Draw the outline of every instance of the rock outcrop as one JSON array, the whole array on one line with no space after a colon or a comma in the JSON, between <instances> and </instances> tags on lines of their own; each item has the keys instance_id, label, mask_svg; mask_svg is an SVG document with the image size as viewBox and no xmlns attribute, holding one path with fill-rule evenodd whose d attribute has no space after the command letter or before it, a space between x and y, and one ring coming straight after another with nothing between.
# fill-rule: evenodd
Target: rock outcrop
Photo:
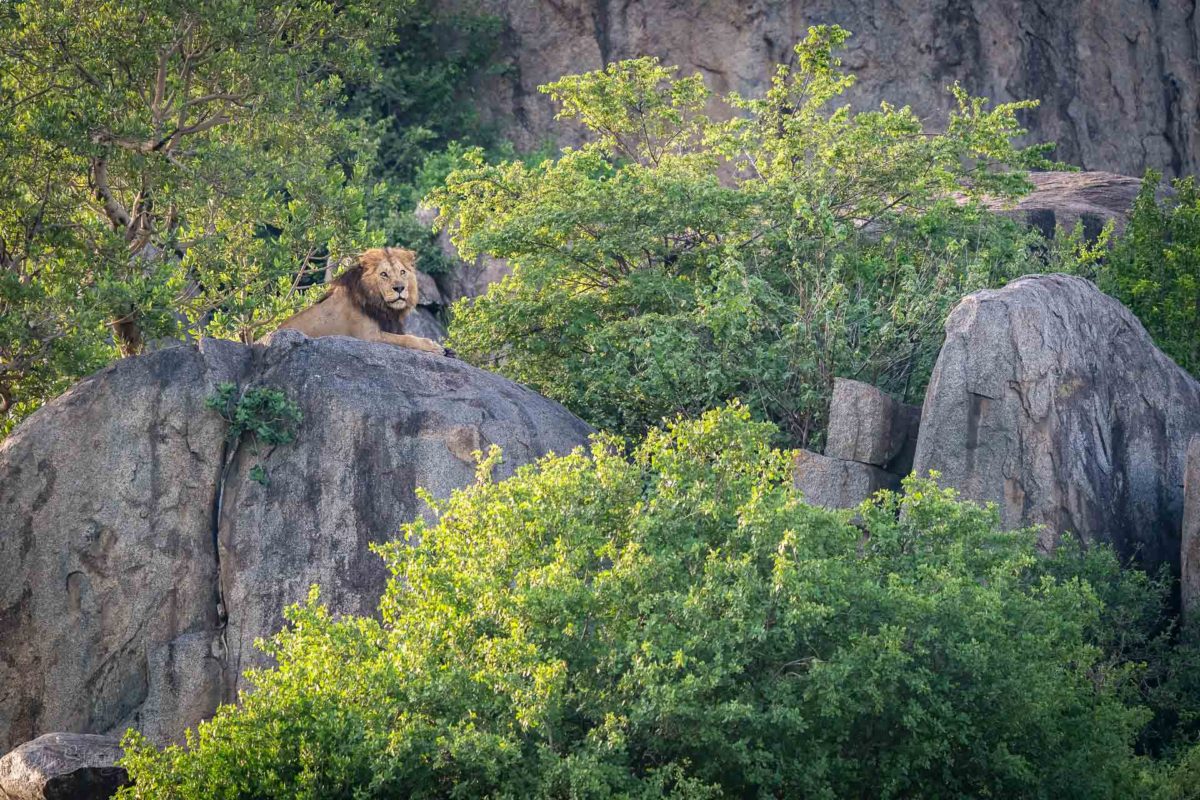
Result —
<instances>
[{"instance_id":1,"label":"rock outcrop","mask_svg":"<svg viewBox=\"0 0 1200 800\"><path fill-rule=\"evenodd\" d=\"M853 32L843 62L859 79L847 97L859 109L877 106L880 100L911 105L923 118L942 117L954 102L945 88L957 80L970 92L1001 102L1034 97L1042 102L1036 110L1022 114L1033 142L1057 141L1057 159L1085 168L1140 176L1149 167L1175 177L1200 171L1200 20L1193 3L1104 0L1064 3L1053 0L921 0L899 3L871 0L798 0L748 3L731 0L538 0L486 0L481 6L502 18L505 28L497 56L500 68L481 76L477 97L485 113L527 148L557 136L570 143L579 137L552 120L556 108L536 86L620 59L651 54L681 68L681 74L701 73L714 91L753 94L765 89L777 63L792 60L791 48L812 24L839 23Z\"/></svg>"},{"instance_id":2,"label":"rock outcrop","mask_svg":"<svg viewBox=\"0 0 1200 800\"><path fill-rule=\"evenodd\" d=\"M1042 172L1028 175L1035 188L1013 206L997 203L991 204L994 209L1039 230L1047 238L1054 237L1058 228L1070 233L1079 224L1086 239L1095 240L1110 221L1118 232L1123 231L1142 182L1136 178L1104 172ZM1169 190L1164 187L1162 193Z\"/></svg>"},{"instance_id":3,"label":"rock outcrop","mask_svg":"<svg viewBox=\"0 0 1200 800\"><path fill-rule=\"evenodd\" d=\"M446 307L463 298L474 298L484 294L492 283L498 282L510 273L511 269L506 260L482 254L471 261L463 259L446 230L440 230L437 236L437 244L451 269L436 276L439 303ZM424 227L433 228L437 215L437 209L422 205L414 213L417 222Z\"/></svg>"},{"instance_id":4,"label":"rock outcrop","mask_svg":"<svg viewBox=\"0 0 1200 800\"><path fill-rule=\"evenodd\" d=\"M900 489L900 478L875 466L818 454L805 450L798 450L793 461L793 482L808 504L833 509L854 508L879 490L888 489L894 491Z\"/></svg>"},{"instance_id":5,"label":"rock outcrop","mask_svg":"<svg viewBox=\"0 0 1200 800\"><path fill-rule=\"evenodd\" d=\"M419 272L418 307L405 319L403 332L441 342L447 337L447 330L442 320L442 312L446 303L434 278L423 272Z\"/></svg>"},{"instance_id":6,"label":"rock outcrop","mask_svg":"<svg viewBox=\"0 0 1200 800\"><path fill-rule=\"evenodd\" d=\"M1000 290L978 292L962 300L946 321L946 338L925 397L914 471L939 470L942 484L958 488L967 499L997 502L1006 526L1045 525L1042 546L1052 548L1060 531L1111 543L1123 554L1153 565L1168 563L1178 568L1185 451L1192 436L1200 432L1200 385L1156 348L1142 326L1128 310L1084 279L1060 275L1023 277Z\"/></svg>"},{"instance_id":7,"label":"rock outcrop","mask_svg":"<svg viewBox=\"0 0 1200 800\"><path fill-rule=\"evenodd\" d=\"M825 456L877 466L902 477L911 470L920 421L920 409L894 400L876 387L857 381L839 378L834 381L825 451Z\"/></svg>"},{"instance_id":8,"label":"rock outcrop","mask_svg":"<svg viewBox=\"0 0 1200 800\"><path fill-rule=\"evenodd\" d=\"M284 606L304 599L311 583L321 584L323 601L338 612L372 613L385 584L385 569L367 545L396 537L401 524L423 513L417 487L441 497L474 478L472 451L499 444L505 452L505 469L583 443L591 429L557 404L497 376L452 359L339 337L312 340L289 330L254 348L212 340L121 361L87 379L28 419L0 446L0 753L49 730L104 734L135 726L158 742L169 742L235 696L242 670L262 660L251 642L280 628ZM222 382L279 387L297 401L305 417L294 443L254 455L246 445L227 452L225 422L204 403ZM260 463L267 469L268 485L254 481L251 468Z\"/></svg>"},{"instance_id":9,"label":"rock outcrop","mask_svg":"<svg viewBox=\"0 0 1200 800\"><path fill-rule=\"evenodd\" d=\"M920 409L896 401L872 385L838 377L834 382L830 405L827 438L824 456L801 449L797 452L793 465L793 482L810 504L831 508L853 508L881 489L898 490L902 479L911 469L920 421Z\"/></svg>"},{"instance_id":10,"label":"rock outcrop","mask_svg":"<svg viewBox=\"0 0 1200 800\"><path fill-rule=\"evenodd\" d=\"M22 745L0 759L0 796L9 800L102 800L110 797L129 781L126 770L114 764L124 754L116 738L83 734L48 733Z\"/></svg>"}]
</instances>

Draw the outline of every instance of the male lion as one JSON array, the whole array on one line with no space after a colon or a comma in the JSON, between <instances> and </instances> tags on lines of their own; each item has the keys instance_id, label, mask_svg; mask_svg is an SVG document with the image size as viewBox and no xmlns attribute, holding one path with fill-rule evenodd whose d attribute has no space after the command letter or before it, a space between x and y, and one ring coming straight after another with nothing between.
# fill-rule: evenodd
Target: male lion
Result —
<instances>
[{"instance_id":1,"label":"male lion","mask_svg":"<svg viewBox=\"0 0 1200 800\"><path fill-rule=\"evenodd\" d=\"M332 282L329 289L315 304L284 321L279 327L298 330L310 337L340 335L401 346L438 354L447 354L445 348L430 339L401 333L403 320L416 306L418 299L418 285L415 253L407 248L369 248L358 258L358 263L344 272Z\"/></svg>"}]
</instances>

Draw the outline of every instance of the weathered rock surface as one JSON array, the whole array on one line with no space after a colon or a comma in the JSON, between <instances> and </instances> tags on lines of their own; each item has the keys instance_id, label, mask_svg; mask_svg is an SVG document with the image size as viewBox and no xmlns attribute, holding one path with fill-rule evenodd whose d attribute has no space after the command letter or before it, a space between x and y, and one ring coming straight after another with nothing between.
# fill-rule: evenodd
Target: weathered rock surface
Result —
<instances>
[{"instance_id":1,"label":"weathered rock surface","mask_svg":"<svg viewBox=\"0 0 1200 800\"><path fill-rule=\"evenodd\" d=\"M1141 179L1104 172L1045 172L1031 173L1029 177L1035 188L1012 207L995 202L992 207L1004 214L1036 228L1047 237L1054 236L1058 227L1070 233L1079 223L1086 239L1095 239L1110 221L1117 231L1123 231L1135 199L1141 187Z\"/></svg>"},{"instance_id":2,"label":"weathered rock surface","mask_svg":"<svg viewBox=\"0 0 1200 800\"><path fill-rule=\"evenodd\" d=\"M920 418L920 408L897 402L874 386L850 379L836 378L832 392L825 456L873 465L901 475L907 474L911 467Z\"/></svg>"},{"instance_id":3,"label":"weathered rock surface","mask_svg":"<svg viewBox=\"0 0 1200 800\"><path fill-rule=\"evenodd\" d=\"M12 800L102 800L110 797L128 781L126 770L114 764L124 754L117 738L85 734L48 733L22 745L0 759L0 796Z\"/></svg>"},{"instance_id":4,"label":"weathered rock surface","mask_svg":"<svg viewBox=\"0 0 1200 800\"><path fill-rule=\"evenodd\" d=\"M506 260L482 254L471 261L465 260L451 240L448 232L443 230L438 233L437 241L442 253L454 268L436 276L441 304L446 307L463 298L473 298L484 294L492 283L499 282L512 271ZM423 205L415 213L416 218L422 226L433 227L437 215L437 210Z\"/></svg>"},{"instance_id":5,"label":"weathered rock surface","mask_svg":"<svg viewBox=\"0 0 1200 800\"><path fill-rule=\"evenodd\" d=\"M0 446L0 753L49 730L105 733L135 726L158 742L172 740L234 696L241 671L261 657L250 642L279 628L284 606L302 600L313 582L322 585L322 599L338 612L373 612L386 574L367 544L396 537L401 524L421 513L418 486L440 497L474 479L472 450L501 445L508 469L551 451L564 452L585 441L589 428L558 405L497 376L452 359L339 337L310 339L289 331L256 348L210 340L119 362L84 381L25 421ZM241 445L221 486L225 424L204 402L225 381L282 388L299 403L305 417L294 443L255 455ZM267 487L253 481L249 470L260 461L269 473Z\"/></svg>"},{"instance_id":6,"label":"weathered rock surface","mask_svg":"<svg viewBox=\"0 0 1200 800\"><path fill-rule=\"evenodd\" d=\"M1085 168L1140 176L1150 166L1175 177L1200 171L1200 18L1192 2L1145 3L1134 0L1084 0L1067 4L1053 0L918 0L902 3L873 0L799 0L748 3L728 0L489 0L481 5L501 17L506 26L500 49L501 67L483 76L477 98L487 114L524 146L536 146L554 135L572 143L579 133L563 135L550 99L536 90L540 84L624 58L653 54L687 74L700 73L715 92L761 93L778 63L791 60L791 48L813 23L838 23L854 32L844 56L845 65L859 77L848 96L856 108L875 107L881 99L912 106L922 117L942 117L954 102L944 88L957 80L970 92L1001 102L1027 98L1041 99L1040 107L1023 115L1033 142L1057 141L1057 159Z\"/></svg>"},{"instance_id":7,"label":"weathered rock surface","mask_svg":"<svg viewBox=\"0 0 1200 800\"><path fill-rule=\"evenodd\" d=\"M946 339L926 393L914 470L939 470L943 484L957 487L968 499L997 502L1006 526L1044 524L1043 547L1052 547L1061 531L1110 542L1124 555L1135 555L1145 563L1178 565L1185 447L1200 430L1200 385L1156 348L1141 325L1128 310L1084 279L1060 275L1022 277L1001 290L977 292L961 301L946 321Z\"/></svg>"},{"instance_id":8,"label":"weathered rock surface","mask_svg":"<svg viewBox=\"0 0 1200 800\"><path fill-rule=\"evenodd\" d=\"M1200 598L1200 436L1193 437L1187 449L1184 480L1184 507L1181 531L1181 606L1183 615L1190 620L1195 618Z\"/></svg>"},{"instance_id":9,"label":"weathered rock surface","mask_svg":"<svg viewBox=\"0 0 1200 800\"><path fill-rule=\"evenodd\" d=\"M212 518L221 463L224 423L203 405L218 383L237 380L249 362L249 350L230 343L205 342L202 348L179 347L120 362L88 378L35 414L0 444L0 687L0 752L49 730L101 733L122 722L145 723L153 736L160 717L181 728L194 724L220 699L222 667L214 633L219 628Z\"/></svg>"},{"instance_id":10,"label":"weathered rock surface","mask_svg":"<svg viewBox=\"0 0 1200 800\"><path fill-rule=\"evenodd\" d=\"M447 337L447 331L435 311L425 306L419 306L404 320L404 333L419 336L441 342Z\"/></svg>"},{"instance_id":11,"label":"weathered rock surface","mask_svg":"<svg viewBox=\"0 0 1200 800\"><path fill-rule=\"evenodd\" d=\"M793 478L795 487L800 490L806 502L812 505L835 509L855 507L881 489L897 490L900 486L900 478L875 466L826 456L803 450L798 450L793 465Z\"/></svg>"}]
</instances>

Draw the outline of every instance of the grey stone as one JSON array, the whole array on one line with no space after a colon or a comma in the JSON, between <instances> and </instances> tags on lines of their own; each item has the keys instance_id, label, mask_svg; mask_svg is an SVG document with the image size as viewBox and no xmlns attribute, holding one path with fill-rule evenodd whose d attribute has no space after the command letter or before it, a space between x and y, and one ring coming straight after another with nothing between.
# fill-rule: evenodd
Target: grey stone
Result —
<instances>
[{"instance_id":1,"label":"grey stone","mask_svg":"<svg viewBox=\"0 0 1200 800\"><path fill-rule=\"evenodd\" d=\"M993 209L1038 229L1047 237L1053 237L1059 228L1070 233L1079 224L1086 239L1095 240L1108 223L1112 222L1118 232L1123 231L1134 202L1141 187L1141 179L1104 172L1032 172L1029 177L1035 188L1014 205L995 202L989 204ZM1163 187L1159 196L1169 194L1170 190Z\"/></svg>"},{"instance_id":2,"label":"grey stone","mask_svg":"<svg viewBox=\"0 0 1200 800\"><path fill-rule=\"evenodd\" d=\"M1023 277L1000 290L978 292L962 300L946 320L946 339L934 369L925 400L914 468L919 474L939 470L942 484L958 488L967 499L996 502L1006 526L1045 525L1040 543L1049 550L1064 532L1112 543L1123 556L1136 556L1146 565L1179 564L1184 452L1191 437L1200 431L1200 385L1154 346L1144 328L1128 310L1084 279L1060 275Z\"/></svg>"},{"instance_id":3,"label":"grey stone","mask_svg":"<svg viewBox=\"0 0 1200 800\"><path fill-rule=\"evenodd\" d=\"M288 330L255 347L209 340L121 361L85 380L29 417L0 446L0 753L49 730L109 733L136 726L156 742L178 741L184 731L236 697L241 669L263 661L250 642L280 628L283 606L303 600L311 583L321 583L324 599L336 612L374 612L386 578L382 562L367 545L397 537L400 526L422 512L418 486L442 497L474 479L473 451L497 443L505 452L505 471L553 450L562 453L585 441L591 429L558 405L518 385L453 359L341 337L310 339ZM305 414L295 442L253 455L247 445L239 446L225 471L225 424L204 402L224 382L283 387ZM253 481L249 471L260 462L268 473L267 487Z\"/></svg>"},{"instance_id":4,"label":"grey stone","mask_svg":"<svg viewBox=\"0 0 1200 800\"><path fill-rule=\"evenodd\" d=\"M1056 159L1084 168L1139 176L1152 167L1176 177L1200 172L1200 33L1192 3L1103 0L1064 3L1053 0L999 0L965 3L955 0L916 0L899 4L867 0L793 0L787 2L749 3L732 0L488 0L480 5L503 20L502 68L479 74L482 118L497 122L521 147L534 148L552 137L570 145L581 140L580 132L552 119L557 107L536 88L565 74L597 69L611 61L650 54L679 67L682 75L700 74L715 92L761 93L769 84L776 63L795 60L790 50L813 24L837 23L853 32L842 60L859 78L846 97L856 109L876 109L881 100L910 106L924 118L944 115L955 103L945 88L957 80L970 92L1002 102L1035 97L1041 105L1020 115L1030 132L1025 142L1057 142Z\"/></svg>"},{"instance_id":5,"label":"grey stone","mask_svg":"<svg viewBox=\"0 0 1200 800\"><path fill-rule=\"evenodd\" d=\"M898 490L901 481L897 476L871 465L829 457L804 450L798 450L793 465L794 484L809 504L834 509L855 507L881 489Z\"/></svg>"},{"instance_id":6,"label":"grey stone","mask_svg":"<svg viewBox=\"0 0 1200 800\"><path fill-rule=\"evenodd\" d=\"M485 293L492 284L498 282L511 273L511 269L506 260L482 254L470 261L463 258L452 241L448 232L444 230L439 232L437 240L442 253L453 266L450 270L435 276L443 305L450 305L463 298L472 299ZM422 205L414 213L419 223L427 227L433 226L437 216L437 209Z\"/></svg>"},{"instance_id":7,"label":"grey stone","mask_svg":"<svg viewBox=\"0 0 1200 800\"><path fill-rule=\"evenodd\" d=\"M381 559L367 549L371 543L396 539L401 525L428 510L415 494L420 487L440 498L475 480L474 453L499 444L506 457L498 476L550 452L565 454L586 441L592 429L554 402L505 379L453 359L339 337L312 340L285 330L273 335L257 363L255 382L287 388L300 404L306 422L295 444L278 447L260 459L268 469L269 483L266 487L248 477L255 459L249 451L240 451L225 487L219 538L223 597L229 611L227 696L242 686L241 674L247 667L266 663L252 641L282 626L282 609L304 599L311 584L320 584L323 602L343 613L374 613L388 575Z\"/></svg>"},{"instance_id":8,"label":"grey stone","mask_svg":"<svg viewBox=\"0 0 1200 800\"><path fill-rule=\"evenodd\" d=\"M1185 619L1192 620L1196 614L1196 606L1200 599L1200 435L1192 438L1187 450L1184 479L1184 506L1181 530L1181 607Z\"/></svg>"},{"instance_id":9,"label":"grey stone","mask_svg":"<svg viewBox=\"0 0 1200 800\"><path fill-rule=\"evenodd\" d=\"M144 707L172 708L172 733L201 721L176 700L177 686L209 687L203 706L212 708L220 699L220 661L175 658L176 643L187 637L218 639L216 568L212 519L225 425L204 403L220 382L237 380L250 363L250 349L234 343L207 341L201 347L181 346L118 362L83 381L30 417L0 444L0 687L0 753L50 730L104 733L121 723L136 724L155 738L163 732L159 719L142 716Z\"/></svg>"},{"instance_id":10,"label":"grey stone","mask_svg":"<svg viewBox=\"0 0 1200 800\"><path fill-rule=\"evenodd\" d=\"M0 795L11 800L102 800L113 796L119 788L129 783L126 770L115 765L124 753L116 738L86 734L48 733L22 745L0 759Z\"/></svg>"},{"instance_id":11,"label":"grey stone","mask_svg":"<svg viewBox=\"0 0 1200 800\"><path fill-rule=\"evenodd\" d=\"M911 453L915 448L915 440L920 418L919 409L896 401L874 386L854 380L839 378L835 380L831 399L825 456L879 466L902 475L907 473L911 465ZM899 458L907 451L907 458Z\"/></svg>"},{"instance_id":12,"label":"grey stone","mask_svg":"<svg viewBox=\"0 0 1200 800\"><path fill-rule=\"evenodd\" d=\"M435 279L429 274L422 272L418 272L418 304L421 306L440 306L445 303Z\"/></svg>"},{"instance_id":13,"label":"grey stone","mask_svg":"<svg viewBox=\"0 0 1200 800\"><path fill-rule=\"evenodd\" d=\"M424 337L439 342L444 341L447 335L447 330L435 313L425 306L418 306L404 320L404 333Z\"/></svg>"}]
</instances>

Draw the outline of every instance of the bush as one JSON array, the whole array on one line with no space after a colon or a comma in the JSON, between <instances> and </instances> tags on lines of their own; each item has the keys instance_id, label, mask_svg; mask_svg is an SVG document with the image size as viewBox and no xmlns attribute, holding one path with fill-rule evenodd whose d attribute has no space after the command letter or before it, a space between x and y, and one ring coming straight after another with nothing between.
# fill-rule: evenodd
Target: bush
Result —
<instances>
[{"instance_id":1,"label":"bush","mask_svg":"<svg viewBox=\"0 0 1200 800\"><path fill-rule=\"evenodd\" d=\"M541 87L562 105L561 117L576 119L591 131L594 141L538 164L482 162L454 171L431 197L467 257L483 251L511 260L515 272L480 300L454 308L450 343L459 353L557 399L600 428L638 436L666 416L698 413L740 396L759 418L775 421L790 444L819 444L833 377L857 377L908 399L920 398L937 351L946 311L967 292L1005 282L1028 269L1029 232L970 203L980 195L1013 196L1027 188L1021 168L1046 164L1042 148L1019 150L1011 142L1022 133L1015 114L1032 103L1005 104L990 110L955 86L956 107L940 133L930 134L911 110L884 104L878 111L855 114L832 106L854 79L841 73L834 53L848 34L837 26L813 28L797 49L798 68L780 67L765 98L723 98L734 119L721 123L701 112L712 101L699 76L681 78L652 58L625 61Z\"/></svg>"},{"instance_id":2,"label":"bush","mask_svg":"<svg viewBox=\"0 0 1200 800\"><path fill-rule=\"evenodd\" d=\"M1132 747L1149 714L1132 700L1140 669L1100 646L1113 632L1092 579L1109 586L1118 576L1115 559L1076 560L1051 569L1036 557L1032 531L1001 532L995 511L960 502L927 480L910 479L905 497L889 495L859 510L862 519L806 506L790 483L790 454L770 449L773 430L736 405L653 433L626 459L613 438L599 437L590 452L543 459L499 483L489 478L495 452L481 464L478 483L435 505L437 520L408 524L401 540L380 548L394 575L382 604L382 619L332 616L313 595L288 613L291 626L266 644L279 666L250 675L255 688L189 736L189 746L156 751L135 734L128 736L129 797L450 798L499 797L1000 797L1093 798L1141 796L1152 773Z\"/></svg>"},{"instance_id":3,"label":"bush","mask_svg":"<svg viewBox=\"0 0 1200 800\"><path fill-rule=\"evenodd\" d=\"M1096 278L1099 287L1119 299L1136 314L1161 349L1194 375L1200 376L1200 338L1195 334L1200 327L1200 190L1191 176L1174 182L1175 197L1158 201L1161 174L1152 171L1147 174L1133 207L1125 233L1115 241L1111 251L1098 268Z\"/></svg>"}]
</instances>

